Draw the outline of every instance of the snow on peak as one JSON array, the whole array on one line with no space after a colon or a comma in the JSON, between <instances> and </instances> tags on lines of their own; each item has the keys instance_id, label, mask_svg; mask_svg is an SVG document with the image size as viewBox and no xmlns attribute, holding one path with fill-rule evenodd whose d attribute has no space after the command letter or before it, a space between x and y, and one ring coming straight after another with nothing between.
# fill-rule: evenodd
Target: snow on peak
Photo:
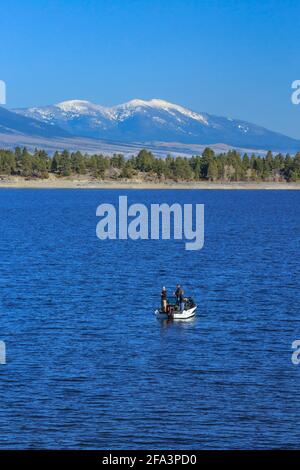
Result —
<instances>
[{"instance_id":1,"label":"snow on peak","mask_svg":"<svg viewBox=\"0 0 300 470\"><path fill-rule=\"evenodd\" d=\"M162 120L166 123L171 119L183 124L186 120L191 119L200 122L201 124L208 125L207 116L192 111L179 105L160 99L143 100L141 99L134 99L122 104L117 105L110 107L105 107L86 100L81 100L75 99L60 102L54 105L37 108L31 108L23 111L23 114L34 117L38 119L49 121L59 119L65 122L69 119L90 117L95 125L98 121L103 119L107 122L114 123L121 122L136 114L145 113L151 113L151 118L156 117L155 122L162 122Z\"/></svg>"},{"instance_id":2,"label":"snow on peak","mask_svg":"<svg viewBox=\"0 0 300 470\"><path fill-rule=\"evenodd\" d=\"M189 110L179 105L174 104L164 100L158 99L145 100L137 99L132 100L120 105L115 106L111 109L116 111L127 110L127 111L131 110L135 110L135 108L149 108L161 110L166 111L171 114L177 112L190 118L198 121L204 124L208 124L207 119L202 115L198 113Z\"/></svg>"},{"instance_id":3,"label":"snow on peak","mask_svg":"<svg viewBox=\"0 0 300 470\"><path fill-rule=\"evenodd\" d=\"M94 117L101 116L105 118L110 120L114 119L111 112L110 108L105 107L91 102L86 100L69 100L58 103L54 107L65 113L68 115L79 116L81 115Z\"/></svg>"},{"instance_id":4,"label":"snow on peak","mask_svg":"<svg viewBox=\"0 0 300 470\"><path fill-rule=\"evenodd\" d=\"M102 107L85 100L67 100L69 101L64 101L57 104L54 106L56 107L63 111L68 112L73 112L84 113L91 110L97 110L102 108Z\"/></svg>"},{"instance_id":5,"label":"snow on peak","mask_svg":"<svg viewBox=\"0 0 300 470\"><path fill-rule=\"evenodd\" d=\"M144 110L162 111L166 112L172 116L178 121L185 117L195 120L203 124L208 125L208 121L204 115L192 111L179 105L174 104L164 100L158 99L145 100L139 99L134 99L122 104L110 107L105 107L86 100L80 100L76 99L59 102L53 106L47 106L43 108L30 108L27 111L35 116L44 119L48 119L60 112L64 120L71 115L73 116L88 115L92 117L102 116L111 121L122 121L137 112L140 112Z\"/></svg>"}]
</instances>

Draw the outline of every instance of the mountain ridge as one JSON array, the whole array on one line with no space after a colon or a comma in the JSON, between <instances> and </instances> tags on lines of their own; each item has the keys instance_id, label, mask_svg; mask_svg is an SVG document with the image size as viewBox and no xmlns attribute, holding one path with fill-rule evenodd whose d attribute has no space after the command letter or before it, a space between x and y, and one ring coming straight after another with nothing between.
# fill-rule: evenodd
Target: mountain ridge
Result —
<instances>
[{"instance_id":1,"label":"mountain ridge","mask_svg":"<svg viewBox=\"0 0 300 470\"><path fill-rule=\"evenodd\" d=\"M180 105L156 98L149 100L134 99L118 105L107 107L84 100L68 100L52 105L39 107L19 108L12 110L17 114L53 126L59 127L72 136L97 139L106 139L127 142L179 142L187 144L211 145L220 143L234 147L240 147L252 149L268 149L276 151L297 151L300 147L300 140L295 139L243 120L213 115L208 113L193 111Z\"/></svg>"}]
</instances>

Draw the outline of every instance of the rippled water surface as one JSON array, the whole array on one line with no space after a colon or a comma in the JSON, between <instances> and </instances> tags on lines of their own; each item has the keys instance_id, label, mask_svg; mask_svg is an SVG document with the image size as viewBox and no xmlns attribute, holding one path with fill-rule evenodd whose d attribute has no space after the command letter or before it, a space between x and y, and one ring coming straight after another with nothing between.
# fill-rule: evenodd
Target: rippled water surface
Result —
<instances>
[{"instance_id":1,"label":"rippled water surface","mask_svg":"<svg viewBox=\"0 0 300 470\"><path fill-rule=\"evenodd\" d=\"M300 442L300 405L299 390L300 368L291 363L291 343L300 337L299 249L300 233L300 191L128 191L129 202L205 203L205 247L199 252L185 251L182 241L99 241L96 236L96 207L103 202L117 203L119 191L59 190L0 190L0 300L1 304L0 339L7 343L7 365L1 365L0 448L113 448L117 449L297 448ZM199 306L195 320L182 323L161 323L154 318L153 309L159 302L160 286L165 285L171 290L180 281L186 292L194 296Z\"/></svg>"}]
</instances>

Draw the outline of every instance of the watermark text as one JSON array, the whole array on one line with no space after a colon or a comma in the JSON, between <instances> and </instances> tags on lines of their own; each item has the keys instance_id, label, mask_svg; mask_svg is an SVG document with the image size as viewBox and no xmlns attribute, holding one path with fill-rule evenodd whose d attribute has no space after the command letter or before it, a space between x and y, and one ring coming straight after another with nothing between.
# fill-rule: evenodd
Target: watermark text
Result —
<instances>
[{"instance_id":1,"label":"watermark text","mask_svg":"<svg viewBox=\"0 0 300 470\"><path fill-rule=\"evenodd\" d=\"M4 81L2 80L0 80L0 105L5 105L6 103L6 85Z\"/></svg>"},{"instance_id":2,"label":"watermark text","mask_svg":"<svg viewBox=\"0 0 300 470\"><path fill-rule=\"evenodd\" d=\"M4 341L0 341L0 365L5 365L6 363L6 345Z\"/></svg>"},{"instance_id":3,"label":"watermark text","mask_svg":"<svg viewBox=\"0 0 300 470\"><path fill-rule=\"evenodd\" d=\"M127 196L120 196L118 208L112 204L106 203L99 205L96 212L97 217L100 217L96 230L97 237L101 240L109 239L114 240L118 239L123 240L129 239L134 240L168 240L172 239L177 240L185 240L185 250L199 250L203 248L204 244L204 204L182 204L176 203L169 205L165 203L161 204L151 204L150 210L145 204L137 203L128 206Z\"/></svg>"},{"instance_id":4,"label":"watermark text","mask_svg":"<svg viewBox=\"0 0 300 470\"><path fill-rule=\"evenodd\" d=\"M292 83L291 88L294 90L291 96L291 100L294 105L299 105L300 103L300 80L294 80Z\"/></svg>"},{"instance_id":5,"label":"watermark text","mask_svg":"<svg viewBox=\"0 0 300 470\"><path fill-rule=\"evenodd\" d=\"M295 351L292 353L291 360L294 365L299 365L300 363L300 340L294 340L292 344L292 349Z\"/></svg>"}]
</instances>

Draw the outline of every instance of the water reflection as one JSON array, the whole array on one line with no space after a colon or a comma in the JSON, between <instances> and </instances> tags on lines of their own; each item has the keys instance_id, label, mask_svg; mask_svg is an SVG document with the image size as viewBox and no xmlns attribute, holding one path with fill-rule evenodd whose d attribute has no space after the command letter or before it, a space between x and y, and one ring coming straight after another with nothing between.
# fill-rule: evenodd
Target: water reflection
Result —
<instances>
[{"instance_id":1,"label":"water reflection","mask_svg":"<svg viewBox=\"0 0 300 470\"><path fill-rule=\"evenodd\" d=\"M163 319L157 318L157 320L160 324L161 328L164 329L172 327L183 328L188 328L195 324L197 320L197 316L195 316L190 318L184 319L172 319L174 318Z\"/></svg>"}]
</instances>

